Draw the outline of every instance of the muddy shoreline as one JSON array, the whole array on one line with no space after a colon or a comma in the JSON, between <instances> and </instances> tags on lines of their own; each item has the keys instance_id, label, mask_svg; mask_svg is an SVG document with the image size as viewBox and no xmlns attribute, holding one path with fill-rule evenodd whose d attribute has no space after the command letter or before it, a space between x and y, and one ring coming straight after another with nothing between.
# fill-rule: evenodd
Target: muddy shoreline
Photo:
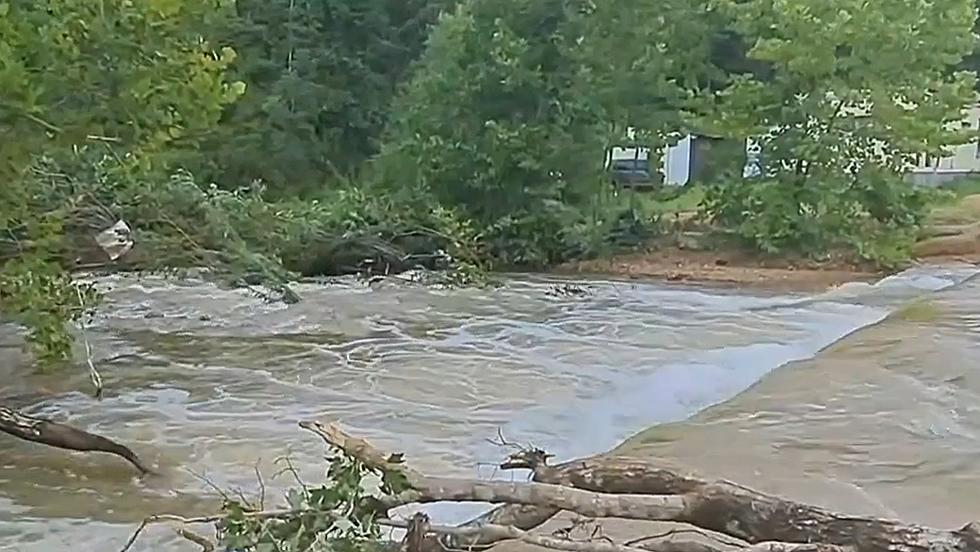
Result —
<instances>
[{"instance_id":1,"label":"muddy shoreline","mask_svg":"<svg viewBox=\"0 0 980 552\"><path fill-rule=\"evenodd\" d=\"M648 244L645 250L589 260L569 262L554 268L553 273L568 276L591 277L619 277L637 280L680 282L715 286L797 292L820 292L852 282L872 282L914 266L956 263L980 264L980 194L971 194L932 207L918 240L911 248L912 264L895 270L883 271L838 259L821 261L778 256L766 258L754 252L738 250L736 246L711 237L710 229L697 224L695 211L680 211L672 214L680 222L671 234Z\"/></svg>"},{"instance_id":2,"label":"muddy shoreline","mask_svg":"<svg viewBox=\"0 0 980 552\"><path fill-rule=\"evenodd\" d=\"M619 277L634 280L661 281L729 287L797 292L818 292L855 282L871 283L911 267L887 271L874 271L850 263L834 261L820 262L785 259L763 259L740 252L724 251L693 251L670 247L642 252L625 254L604 258L563 264L553 270L553 274L581 277ZM956 263L980 264L980 246L974 250L952 253L940 249L933 254L919 256L910 266Z\"/></svg>"}]
</instances>

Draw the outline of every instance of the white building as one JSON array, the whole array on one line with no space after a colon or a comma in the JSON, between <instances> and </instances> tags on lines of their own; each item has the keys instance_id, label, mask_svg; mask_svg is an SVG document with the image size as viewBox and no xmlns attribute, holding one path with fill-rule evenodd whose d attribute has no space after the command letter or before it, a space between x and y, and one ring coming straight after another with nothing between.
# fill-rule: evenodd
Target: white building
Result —
<instances>
[{"instance_id":1,"label":"white building","mask_svg":"<svg viewBox=\"0 0 980 552\"><path fill-rule=\"evenodd\" d=\"M910 169L907 177L910 182L922 185L934 186L969 176L980 175L980 145L976 138L971 142L951 148L951 155L939 158L935 157L922 156L918 164ZM980 103L969 108L963 122L963 128L973 130L980 137Z\"/></svg>"},{"instance_id":2,"label":"white building","mask_svg":"<svg viewBox=\"0 0 980 552\"><path fill-rule=\"evenodd\" d=\"M908 167L907 180L918 185L933 186L971 176L980 176L980 107L979 103L967 108L962 125L964 129L972 129L978 136L966 144L951 147L949 156L939 158L923 156L915 166ZM690 180L695 164L695 137L688 134L675 145L666 147L663 152L660 165L664 184L677 186L686 184ZM742 177L756 176L758 171L753 161L760 153L758 145L748 139L746 147L747 160ZM633 158L638 149L643 150L641 159L646 159L649 153L647 148L614 148L613 158Z\"/></svg>"}]
</instances>

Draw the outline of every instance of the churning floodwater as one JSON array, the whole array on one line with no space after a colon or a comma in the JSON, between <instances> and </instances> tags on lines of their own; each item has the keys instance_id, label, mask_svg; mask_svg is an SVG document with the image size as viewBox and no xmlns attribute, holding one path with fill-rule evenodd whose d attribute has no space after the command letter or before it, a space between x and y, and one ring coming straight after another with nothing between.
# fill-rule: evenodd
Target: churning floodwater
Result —
<instances>
[{"instance_id":1,"label":"churning floodwater","mask_svg":"<svg viewBox=\"0 0 980 552\"><path fill-rule=\"evenodd\" d=\"M851 284L819 295L790 295L631 282L575 281L587 294L568 296L554 293L556 280L520 276L495 289L440 290L391 281L367 285L349 280L301 284L297 290L305 300L292 306L264 303L243 290L227 290L199 281L118 276L100 279L109 301L85 334L108 390L103 401L93 400L85 366L52 375L32 374L20 351L21 343L12 326L0 330L0 395L21 408L106 435L129 445L163 474L140 481L127 464L109 455L70 453L0 437L0 550L118 550L141 518L153 513L202 514L216 510L219 498L210 486L254 492L258 469L272 498L293 482L286 476L273 478L284 455L312 482L322 470L323 444L295 424L304 419L336 420L387 449L404 451L421 470L449 475L490 477L504 451L488 442L500 430L510 439L542 446L562 459L604 452L632 437L621 450L681 460L707 473L837 507L890 512L945 526L980 517L980 499L975 498L980 466L980 284L971 280L975 267L917 268L874 284ZM134 550L185 550L188 546L164 526L148 531ZM921 296L935 303L934 319L913 322L888 315ZM446 505L430 510L440 521L459 522L483 507Z\"/></svg>"}]
</instances>

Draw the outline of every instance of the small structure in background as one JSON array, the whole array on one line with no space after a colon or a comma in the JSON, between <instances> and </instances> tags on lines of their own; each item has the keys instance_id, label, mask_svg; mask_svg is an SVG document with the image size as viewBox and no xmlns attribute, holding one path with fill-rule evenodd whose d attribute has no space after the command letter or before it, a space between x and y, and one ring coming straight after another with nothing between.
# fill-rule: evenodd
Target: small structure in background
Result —
<instances>
[{"instance_id":1,"label":"small structure in background","mask_svg":"<svg viewBox=\"0 0 980 552\"><path fill-rule=\"evenodd\" d=\"M609 173L615 185L628 188L643 187L653 187L660 183L660 174L652 171L649 157L650 147L626 147L616 146L611 148L607 154L606 163L606 169Z\"/></svg>"},{"instance_id":2,"label":"small structure in background","mask_svg":"<svg viewBox=\"0 0 980 552\"><path fill-rule=\"evenodd\" d=\"M735 175L743 174L747 156L744 144L740 141L700 135L686 135L673 145L665 146L660 155L651 160L649 147L637 146L614 146L607 152L606 169L610 174L614 183L618 186L636 188L650 188L660 186L682 186L691 182L705 182L715 180L727 171Z\"/></svg>"},{"instance_id":3,"label":"small structure in background","mask_svg":"<svg viewBox=\"0 0 980 552\"><path fill-rule=\"evenodd\" d=\"M664 147L658 159L650 160L650 148L639 146L619 146L611 148L607 155L606 167L617 185L628 187L680 186L696 182L711 182L727 176L748 179L761 176L761 145L750 138L744 141L718 138L704 135L687 134L675 144ZM922 156L916 164L908 168L905 179L915 185L934 187L980 175L980 102L966 109L961 127L974 131L976 137L970 142L950 148L950 155L944 157ZM654 170L654 161L659 161L659 170Z\"/></svg>"},{"instance_id":4,"label":"small structure in background","mask_svg":"<svg viewBox=\"0 0 980 552\"><path fill-rule=\"evenodd\" d=\"M936 157L923 155L915 166L911 167L906 177L908 181L917 185L934 187L947 183L967 178L980 176L980 143L975 139L971 142L950 148L951 155L944 157ZM971 129L980 137L980 104L975 104L969 108L962 124L964 129Z\"/></svg>"}]
</instances>

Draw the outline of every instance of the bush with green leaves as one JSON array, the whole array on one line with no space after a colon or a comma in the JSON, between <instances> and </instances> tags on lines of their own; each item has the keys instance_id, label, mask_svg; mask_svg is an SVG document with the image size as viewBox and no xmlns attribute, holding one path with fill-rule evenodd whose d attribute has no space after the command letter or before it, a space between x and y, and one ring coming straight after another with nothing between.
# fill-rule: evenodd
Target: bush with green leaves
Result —
<instances>
[{"instance_id":1,"label":"bush with green leaves","mask_svg":"<svg viewBox=\"0 0 980 552\"><path fill-rule=\"evenodd\" d=\"M732 231L746 245L769 255L802 254L815 258L843 254L885 268L895 268L908 258L910 248L927 212L927 194L888 174L873 174L869 172L854 180L833 180L811 181L801 185L770 179L725 182L708 187L701 209L713 222Z\"/></svg>"},{"instance_id":2,"label":"bush with green leaves","mask_svg":"<svg viewBox=\"0 0 980 552\"><path fill-rule=\"evenodd\" d=\"M878 264L895 265L908 256L908 248L925 213L925 195L912 189L901 177L921 155L942 155L950 147L970 140L962 125L963 109L975 100L975 74L956 70L959 63L978 46L972 31L977 14L974 0L917 1L891 0L869 3L858 0L830 0L818 3L796 0L774 4L769 0L724 0L716 6L730 21L729 27L747 46L745 53L755 69L732 77L730 84L713 97L699 124L719 135L742 139L753 138L761 147L760 180L713 187L704 208L713 219L764 252L824 254L842 247Z\"/></svg>"},{"instance_id":3,"label":"bush with green leaves","mask_svg":"<svg viewBox=\"0 0 980 552\"><path fill-rule=\"evenodd\" d=\"M298 481L299 486L289 490L283 515L272 516L254 516L264 511L263 496L258 503L249 503L243 498L226 498L223 507L224 517L218 526L218 545L220 549L241 552L373 552L381 549L382 528L377 522L376 499L397 492L390 482L369 470L361 463L344 455L331 457L324 482L314 486ZM373 489L367 484L373 477L379 484Z\"/></svg>"}]
</instances>

